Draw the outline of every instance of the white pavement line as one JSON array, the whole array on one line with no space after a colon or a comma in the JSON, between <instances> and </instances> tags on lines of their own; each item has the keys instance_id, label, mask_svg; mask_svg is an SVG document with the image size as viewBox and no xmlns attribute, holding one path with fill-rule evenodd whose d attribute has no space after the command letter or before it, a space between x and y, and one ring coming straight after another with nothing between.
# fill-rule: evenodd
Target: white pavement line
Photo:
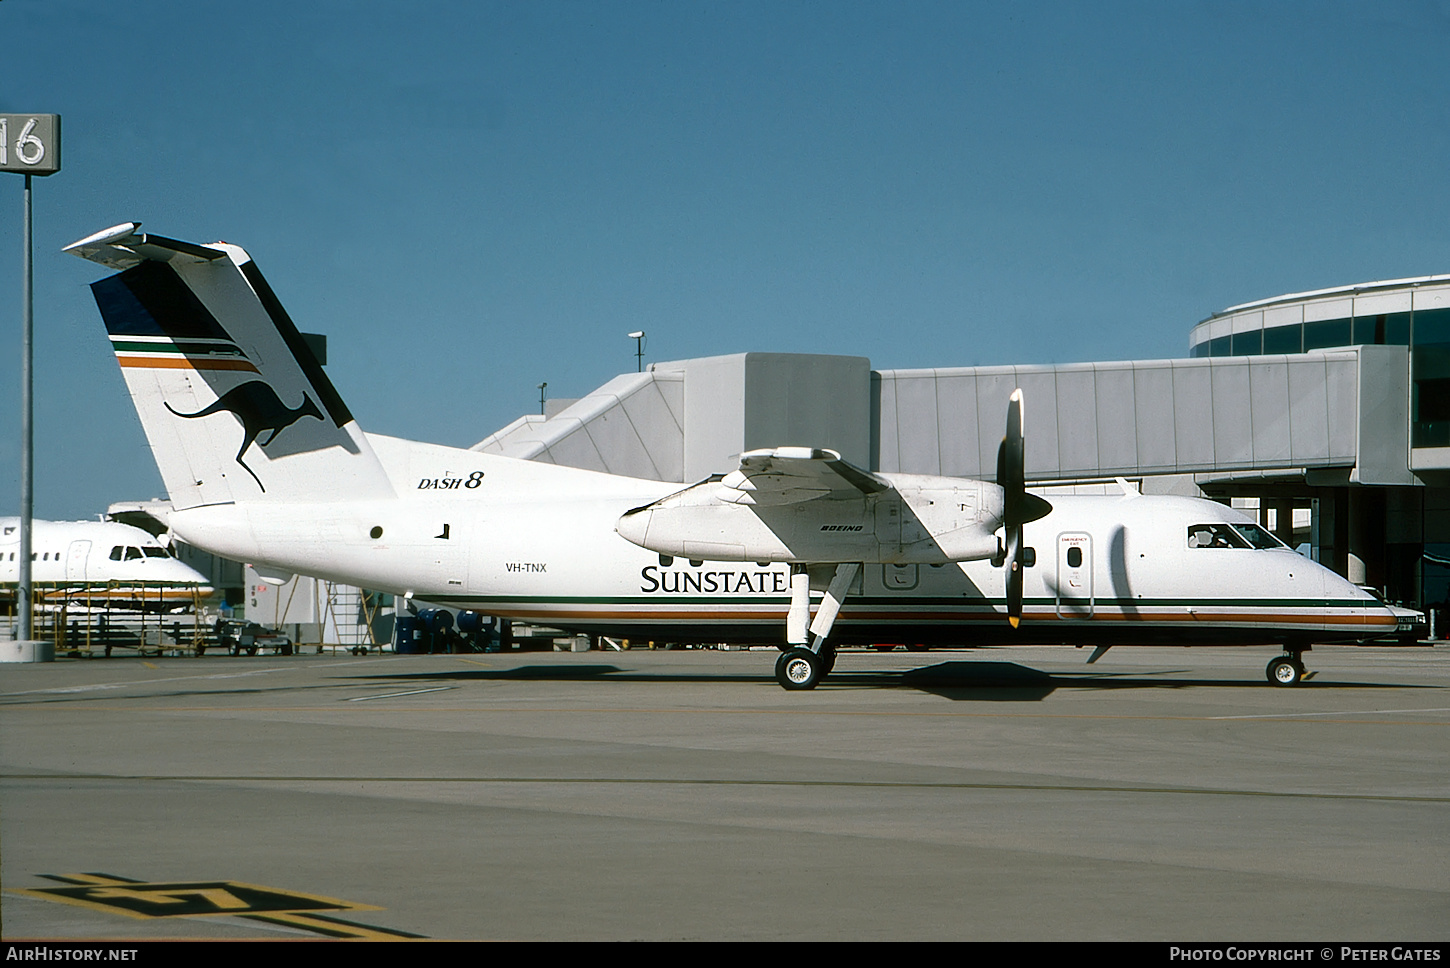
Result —
<instances>
[{"instance_id":1,"label":"white pavement line","mask_svg":"<svg viewBox=\"0 0 1450 968\"><path fill-rule=\"evenodd\" d=\"M432 688L415 690L388 694L368 696L354 697L344 700L350 702L368 701L380 699L403 697L434 692L450 690L456 688L455 686L442 686Z\"/></svg>"},{"instance_id":2,"label":"white pavement line","mask_svg":"<svg viewBox=\"0 0 1450 968\"><path fill-rule=\"evenodd\" d=\"M1450 712L1450 707L1422 709L1384 709L1295 713L1261 714L1205 717L1212 720L1275 719L1302 717L1351 716L1390 714L1443 713Z\"/></svg>"},{"instance_id":3,"label":"white pavement line","mask_svg":"<svg viewBox=\"0 0 1450 968\"><path fill-rule=\"evenodd\" d=\"M151 685L159 683L193 680L209 680L239 678L265 674L283 670L281 666L273 668L248 670L244 672L157 678L109 683L100 683L72 686L20 691L0 694L6 696L59 693L61 694L116 689L139 685Z\"/></svg>"}]
</instances>

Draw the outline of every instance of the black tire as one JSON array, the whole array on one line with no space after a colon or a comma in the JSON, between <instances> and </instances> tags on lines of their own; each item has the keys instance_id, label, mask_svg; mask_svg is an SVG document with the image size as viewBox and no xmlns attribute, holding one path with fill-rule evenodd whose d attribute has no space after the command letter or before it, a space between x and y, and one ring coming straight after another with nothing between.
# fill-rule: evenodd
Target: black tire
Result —
<instances>
[{"instance_id":1,"label":"black tire","mask_svg":"<svg viewBox=\"0 0 1450 968\"><path fill-rule=\"evenodd\" d=\"M1281 656L1271 660L1266 669L1266 676L1269 682L1277 686L1287 687L1297 685L1302 679L1304 672L1303 666L1296 658L1289 656Z\"/></svg>"},{"instance_id":2,"label":"black tire","mask_svg":"<svg viewBox=\"0 0 1450 968\"><path fill-rule=\"evenodd\" d=\"M813 690L822 678L822 665L820 657L809 649L803 648L793 648L784 653L777 659L775 670L777 680L782 687L789 691Z\"/></svg>"}]
</instances>

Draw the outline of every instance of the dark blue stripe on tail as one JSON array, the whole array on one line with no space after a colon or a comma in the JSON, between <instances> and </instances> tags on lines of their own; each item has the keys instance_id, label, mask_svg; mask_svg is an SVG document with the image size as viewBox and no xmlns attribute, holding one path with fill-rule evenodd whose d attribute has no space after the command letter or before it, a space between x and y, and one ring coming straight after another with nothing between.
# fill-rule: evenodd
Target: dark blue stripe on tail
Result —
<instances>
[{"instance_id":1,"label":"dark blue stripe on tail","mask_svg":"<svg viewBox=\"0 0 1450 968\"><path fill-rule=\"evenodd\" d=\"M146 261L122 273L99 280L90 286L109 334L113 336L164 336L172 338L210 338L231 339L231 337L169 265L160 262Z\"/></svg>"}]
</instances>

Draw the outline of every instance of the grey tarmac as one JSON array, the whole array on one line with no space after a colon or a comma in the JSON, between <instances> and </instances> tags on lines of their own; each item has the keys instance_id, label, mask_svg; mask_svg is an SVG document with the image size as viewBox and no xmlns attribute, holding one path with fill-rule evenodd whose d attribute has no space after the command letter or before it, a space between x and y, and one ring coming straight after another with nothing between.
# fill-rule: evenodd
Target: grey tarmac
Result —
<instances>
[{"instance_id":1,"label":"grey tarmac","mask_svg":"<svg viewBox=\"0 0 1450 968\"><path fill-rule=\"evenodd\" d=\"M0 667L0 928L6 939L310 938L335 921L340 935L478 939L905 939L1450 941L1450 647L1320 648L1305 655L1313 677L1291 689L1264 681L1272 649L1118 648L1089 667L1086 649L1042 648L841 653L834 675L812 693L786 693L773 680L774 651L648 651L447 656L326 656L78 659ZM268 920L239 884L336 901L319 920L284 913ZM74 888L84 905L24 892L67 887L56 875L105 875L115 880ZM148 918L117 913L125 898Z\"/></svg>"}]
</instances>

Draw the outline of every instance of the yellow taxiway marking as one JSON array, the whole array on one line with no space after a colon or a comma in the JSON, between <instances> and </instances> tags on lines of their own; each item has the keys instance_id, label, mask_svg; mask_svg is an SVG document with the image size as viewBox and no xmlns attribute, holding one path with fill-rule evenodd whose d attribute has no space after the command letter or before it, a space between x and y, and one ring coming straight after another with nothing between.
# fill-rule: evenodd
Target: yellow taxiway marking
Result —
<instances>
[{"instance_id":1,"label":"yellow taxiway marking","mask_svg":"<svg viewBox=\"0 0 1450 968\"><path fill-rule=\"evenodd\" d=\"M383 940L422 937L409 933L344 920L321 912L377 911L379 907L326 897L232 881L169 882L145 882L101 873L41 874L66 886L51 888L10 889L11 893L60 902L135 918L208 917L228 915L302 929L329 937Z\"/></svg>"},{"instance_id":2,"label":"yellow taxiway marking","mask_svg":"<svg viewBox=\"0 0 1450 968\"><path fill-rule=\"evenodd\" d=\"M105 902L114 900L139 901L147 905L187 904L186 899L194 897L199 902L210 905L216 912L231 912L249 910L249 904L222 887L178 887L161 890L142 890L126 887L108 887L91 890L88 895L88 900ZM166 916L162 913L154 916Z\"/></svg>"}]
</instances>

